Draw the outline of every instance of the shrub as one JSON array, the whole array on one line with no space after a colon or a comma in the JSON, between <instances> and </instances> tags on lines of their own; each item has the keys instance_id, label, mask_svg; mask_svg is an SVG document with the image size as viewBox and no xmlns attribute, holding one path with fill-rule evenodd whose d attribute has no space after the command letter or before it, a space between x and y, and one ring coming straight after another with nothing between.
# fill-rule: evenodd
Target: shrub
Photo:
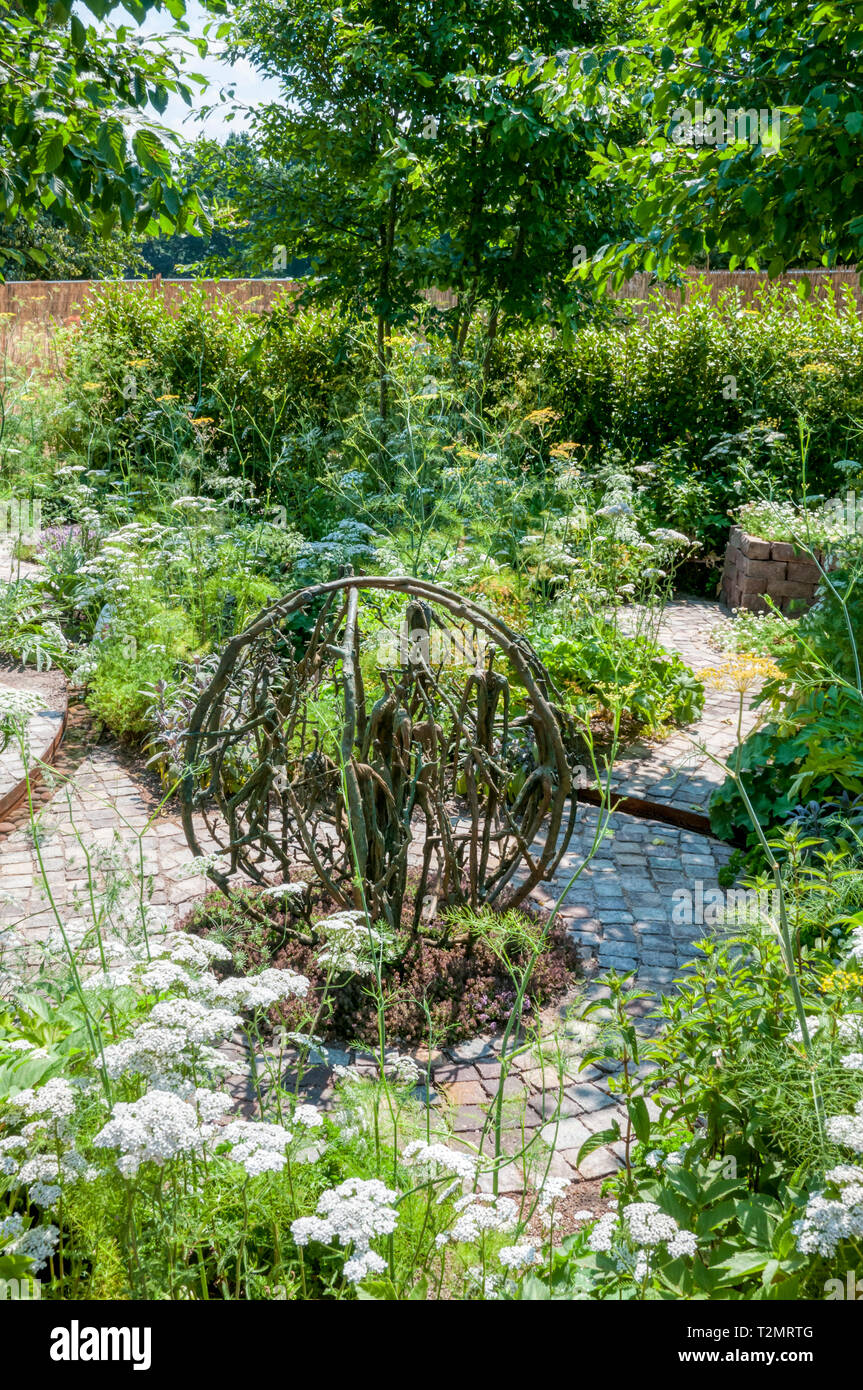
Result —
<instances>
[{"instance_id":1,"label":"shrub","mask_svg":"<svg viewBox=\"0 0 863 1390\"><path fill-rule=\"evenodd\" d=\"M863 636L863 601L858 588L859 562L851 561L822 581L814 606L787 633L775 653L776 675L767 682L756 703L770 703L774 717L744 740L735 755L735 764L758 818L770 828L783 824L801 801L828 801L845 793L863 794L863 702L859 665ZM729 777L710 799L711 824L716 834L729 838L741 830L754 850L758 840L734 777Z\"/></svg>"},{"instance_id":2,"label":"shrub","mask_svg":"<svg viewBox=\"0 0 863 1390\"><path fill-rule=\"evenodd\" d=\"M124 453L150 466L170 464L183 449L198 450L203 438L207 454L265 484L290 432L299 422L319 428L354 401L363 377L363 348L348 319L335 308L295 311L288 297L264 315L240 308L228 298L210 303L202 288L191 289L174 305L121 285L104 286L89 303L80 328L67 340L68 403L59 432L64 443L87 452L91 463L103 467Z\"/></svg>"},{"instance_id":3,"label":"shrub","mask_svg":"<svg viewBox=\"0 0 863 1390\"><path fill-rule=\"evenodd\" d=\"M628 637L615 630L610 623L599 626L587 626L571 635L540 643L539 651L552 679L562 690L567 706L577 709L606 706L611 689L620 692L620 699L630 720L652 732L673 723L690 724L704 707L704 689L690 669L677 654L664 651L646 636Z\"/></svg>"},{"instance_id":4,"label":"shrub","mask_svg":"<svg viewBox=\"0 0 863 1390\"><path fill-rule=\"evenodd\" d=\"M662 298L653 299L639 321L586 324L571 343L543 328L502 335L491 355L491 400L503 400L507 383L513 380L524 407L546 406L559 413L561 437L574 439L597 451L604 444L620 448L632 464L654 463L645 491L664 521L694 532L711 547L723 542L729 508L763 494L790 495L797 477L798 420L802 416L811 430L809 461L811 491L831 491L840 479L833 462L850 451L863 408L863 325L855 311L831 298L805 300L801 289L763 288L756 308L744 308L736 291L725 292L714 307L706 290L695 290L681 309Z\"/></svg>"}]
</instances>

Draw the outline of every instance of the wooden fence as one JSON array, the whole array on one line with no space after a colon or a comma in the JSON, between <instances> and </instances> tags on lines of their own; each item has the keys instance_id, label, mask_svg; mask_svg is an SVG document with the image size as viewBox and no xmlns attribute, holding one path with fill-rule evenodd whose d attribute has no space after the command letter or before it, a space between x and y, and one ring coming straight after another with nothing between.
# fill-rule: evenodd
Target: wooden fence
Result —
<instances>
[{"instance_id":1,"label":"wooden fence","mask_svg":"<svg viewBox=\"0 0 863 1390\"><path fill-rule=\"evenodd\" d=\"M86 310L88 301L103 281L0 282L0 356L4 362L51 371L60 366L54 338L57 328L75 324ZM691 270L684 273L684 288L659 287L666 300L679 306L698 282L705 283L714 302L727 289L737 289L747 304L757 303L766 284L792 285L808 278L817 297L836 293L841 300L841 287L848 286L858 314L863 314L863 296L857 271L847 268L829 272L793 271L770 283L764 275L752 272L703 271ZM298 293L300 286L293 281L240 279L198 280L164 279L159 275L151 280L119 282L127 292L161 296L170 307L195 288L201 289L210 301L231 299L242 312L265 313L284 295ZM624 284L614 297L629 301L644 301L657 290L650 275L640 273ZM455 303L454 297L446 292L429 291L428 298L440 307Z\"/></svg>"},{"instance_id":2,"label":"wooden fence","mask_svg":"<svg viewBox=\"0 0 863 1390\"><path fill-rule=\"evenodd\" d=\"M863 315L863 294L858 273L854 268L847 267L831 271L791 271L771 281L765 274L749 271L706 271L691 269L683 272L684 285L681 290L670 286L659 287L665 298L678 306L689 297L694 286L700 283L706 284L714 304L725 291L736 289L745 303L751 305L758 302L765 290L773 286L792 286L807 281L811 284L813 296L823 298L835 293L838 306L842 306L846 286L850 292L858 313ZM646 300L651 292L652 277L644 272L627 281L615 295L619 298L629 300Z\"/></svg>"}]
</instances>

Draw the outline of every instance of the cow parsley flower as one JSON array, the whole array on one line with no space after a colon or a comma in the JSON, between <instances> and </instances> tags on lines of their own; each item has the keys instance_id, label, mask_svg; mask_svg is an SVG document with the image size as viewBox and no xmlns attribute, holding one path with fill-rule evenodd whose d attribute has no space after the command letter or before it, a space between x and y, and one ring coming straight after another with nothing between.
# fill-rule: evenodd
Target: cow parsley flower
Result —
<instances>
[{"instance_id":1,"label":"cow parsley flower","mask_svg":"<svg viewBox=\"0 0 863 1390\"><path fill-rule=\"evenodd\" d=\"M367 976L374 974L376 961L391 959L394 947L391 933L382 925L373 926L367 921L365 913L359 910L345 910L332 914L315 924L315 930L324 937L324 948L318 952L319 964L330 967L334 972Z\"/></svg>"},{"instance_id":2,"label":"cow parsley flower","mask_svg":"<svg viewBox=\"0 0 863 1390\"><path fill-rule=\"evenodd\" d=\"M502 1247L498 1253L498 1258L505 1268L517 1271L537 1263L538 1259L536 1248L531 1244L523 1244L519 1245Z\"/></svg>"},{"instance_id":3,"label":"cow parsley flower","mask_svg":"<svg viewBox=\"0 0 863 1390\"><path fill-rule=\"evenodd\" d=\"M19 1213L14 1213L7 1217L0 1219L0 1252L5 1255L19 1255L29 1258L33 1263L28 1273L37 1273L53 1254L59 1239L59 1229L52 1225L39 1225L25 1228L23 1216Z\"/></svg>"},{"instance_id":4,"label":"cow parsley flower","mask_svg":"<svg viewBox=\"0 0 863 1390\"><path fill-rule=\"evenodd\" d=\"M243 1020L237 1015L223 1008L210 1008L196 1000L178 998L159 1002L153 1009L150 1016L153 1023L159 1026L181 1030L192 1043L213 1043L227 1037L241 1026Z\"/></svg>"},{"instance_id":5,"label":"cow parsley flower","mask_svg":"<svg viewBox=\"0 0 863 1390\"><path fill-rule=\"evenodd\" d=\"M632 1241L638 1246L647 1247L657 1246L674 1238L679 1229L676 1221L665 1213L654 1203L632 1203L623 1209L623 1218Z\"/></svg>"},{"instance_id":6,"label":"cow parsley flower","mask_svg":"<svg viewBox=\"0 0 863 1390\"><path fill-rule=\"evenodd\" d=\"M44 1208L49 1208L55 1205L59 1200L62 1190L61 1186L56 1184L48 1184L40 1181L31 1184L28 1192L29 1202Z\"/></svg>"},{"instance_id":7,"label":"cow parsley flower","mask_svg":"<svg viewBox=\"0 0 863 1390\"><path fill-rule=\"evenodd\" d=\"M797 1238L797 1249L804 1254L834 1255L840 1242L846 1239L859 1239L863 1234L863 1190L860 1183L863 1173L859 1168L839 1166L826 1175L839 1189L839 1198L831 1198L819 1192L809 1199L803 1218L793 1223L792 1230ZM846 1173L851 1181L846 1181Z\"/></svg>"},{"instance_id":8,"label":"cow parsley flower","mask_svg":"<svg viewBox=\"0 0 863 1390\"><path fill-rule=\"evenodd\" d=\"M65 1078L52 1078L38 1088L22 1090L13 1099L13 1105L22 1111L27 1118L34 1122L32 1126L33 1130L50 1129L57 1138L65 1133L74 1114L77 1094L76 1088Z\"/></svg>"},{"instance_id":9,"label":"cow parsley flower","mask_svg":"<svg viewBox=\"0 0 863 1390\"><path fill-rule=\"evenodd\" d=\"M791 1031L786 1037L786 1041L790 1043L802 1043L803 1040L801 1024L798 1020ZM818 1032L822 1025L821 1020L816 1017L807 1017L806 1022L808 1031L810 1038Z\"/></svg>"},{"instance_id":10,"label":"cow parsley flower","mask_svg":"<svg viewBox=\"0 0 863 1390\"><path fill-rule=\"evenodd\" d=\"M316 1128L323 1125L323 1117L314 1105L308 1104L301 1104L296 1106L291 1117L293 1122L301 1125L307 1128Z\"/></svg>"},{"instance_id":11,"label":"cow parsley flower","mask_svg":"<svg viewBox=\"0 0 863 1390\"><path fill-rule=\"evenodd\" d=\"M368 1249L361 1254L353 1256L345 1261L343 1269L344 1275L349 1282L357 1284L370 1274L377 1274L385 1272L387 1267L386 1262L379 1254L372 1249Z\"/></svg>"},{"instance_id":12,"label":"cow parsley flower","mask_svg":"<svg viewBox=\"0 0 863 1390\"><path fill-rule=\"evenodd\" d=\"M213 960L229 961L233 958L229 948L212 939L179 932L167 932L165 941L158 950L150 949L153 956L167 957L175 963L198 969L206 969Z\"/></svg>"},{"instance_id":13,"label":"cow parsley flower","mask_svg":"<svg viewBox=\"0 0 863 1390\"><path fill-rule=\"evenodd\" d=\"M509 1231L516 1225L518 1213L515 1203L508 1198L479 1193L472 1193L454 1204L460 1214L451 1229L451 1240L458 1242L471 1242L479 1240L492 1233Z\"/></svg>"},{"instance_id":14,"label":"cow parsley flower","mask_svg":"<svg viewBox=\"0 0 863 1390\"><path fill-rule=\"evenodd\" d=\"M419 1082L423 1074L413 1057L407 1055L398 1054L386 1060L386 1074L399 1085L413 1085Z\"/></svg>"},{"instance_id":15,"label":"cow parsley flower","mask_svg":"<svg viewBox=\"0 0 863 1390\"><path fill-rule=\"evenodd\" d=\"M36 1155L27 1159L21 1166L18 1177L21 1184L26 1185L48 1181L69 1186L82 1179L90 1181L97 1175L99 1170L91 1168L83 1156L75 1150L68 1150L60 1154L53 1153Z\"/></svg>"},{"instance_id":16,"label":"cow parsley flower","mask_svg":"<svg viewBox=\"0 0 863 1390\"><path fill-rule=\"evenodd\" d=\"M138 978L146 990L153 993L160 993L179 986L189 989L194 988L196 981L180 963L170 959L158 959L150 962L138 972ZM126 972L129 976L132 972Z\"/></svg>"},{"instance_id":17,"label":"cow parsley flower","mask_svg":"<svg viewBox=\"0 0 863 1390\"><path fill-rule=\"evenodd\" d=\"M616 1205L601 1216L588 1237L588 1248L597 1253L616 1254L620 1270L630 1272L633 1279L640 1283L650 1274L650 1255L664 1245L670 1258L693 1257L697 1251L697 1240L694 1234L681 1229L675 1219L663 1212L655 1202L639 1202L630 1204L618 1210Z\"/></svg>"},{"instance_id":18,"label":"cow parsley flower","mask_svg":"<svg viewBox=\"0 0 863 1390\"><path fill-rule=\"evenodd\" d=\"M858 1152L863 1153L863 1097L855 1105L855 1113L830 1117L826 1123L826 1130L828 1137L837 1143Z\"/></svg>"},{"instance_id":19,"label":"cow parsley flower","mask_svg":"<svg viewBox=\"0 0 863 1390\"><path fill-rule=\"evenodd\" d=\"M281 969L267 969L254 976L230 977L219 982L212 991L213 1000L238 1009L267 1008L282 1000L293 997L302 998L307 995L311 983L305 976Z\"/></svg>"},{"instance_id":20,"label":"cow parsley flower","mask_svg":"<svg viewBox=\"0 0 863 1390\"><path fill-rule=\"evenodd\" d=\"M439 1170L454 1174L461 1179L472 1179L476 1173L477 1161L474 1157L466 1153L454 1150L441 1143L428 1143L418 1140L408 1144L403 1151L403 1158L407 1163L421 1167L430 1171Z\"/></svg>"},{"instance_id":21,"label":"cow parsley flower","mask_svg":"<svg viewBox=\"0 0 863 1390\"><path fill-rule=\"evenodd\" d=\"M316 1215L297 1219L291 1225L292 1236L298 1246L305 1246L312 1240L352 1247L351 1257L345 1263L344 1272L349 1281L357 1283L369 1273L382 1271L385 1266L376 1252L370 1250L370 1242L374 1237L392 1234L397 1225L397 1213L393 1208L400 1194L387 1188L380 1180L351 1178L321 1195L317 1204Z\"/></svg>"},{"instance_id":22,"label":"cow parsley flower","mask_svg":"<svg viewBox=\"0 0 863 1390\"><path fill-rule=\"evenodd\" d=\"M667 1243L667 1249L672 1258L686 1258L694 1256L697 1252L697 1239L694 1233L680 1230Z\"/></svg>"},{"instance_id":23,"label":"cow parsley flower","mask_svg":"<svg viewBox=\"0 0 863 1390\"><path fill-rule=\"evenodd\" d=\"M619 1219L616 1211L607 1211L601 1216L588 1236L588 1248L595 1253L610 1253L613 1245Z\"/></svg>"}]
</instances>

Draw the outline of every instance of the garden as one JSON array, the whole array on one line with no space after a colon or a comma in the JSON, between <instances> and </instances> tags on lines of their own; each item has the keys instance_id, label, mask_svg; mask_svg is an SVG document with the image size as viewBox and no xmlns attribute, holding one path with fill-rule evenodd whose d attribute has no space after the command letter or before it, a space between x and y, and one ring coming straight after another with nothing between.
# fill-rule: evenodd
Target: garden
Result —
<instances>
[{"instance_id":1,"label":"garden","mask_svg":"<svg viewBox=\"0 0 863 1390\"><path fill-rule=\"evenodd\" d=\"M141 46L134 27L162 9L144 0L112 27L113 5L24 0L0 24L1 263L6 281L82 279L79 310L51 328L51 360L28 349L21 307L0 319L0 1277L3 1296L32 1301L415 1301L774 1302L854 1298L863 1250L863 305L854 265L863 225L857 171L863 104L851 79L863 32L861 6L778 4L751 42L748 5L711 19L671 5L660 47L652 7L597 3L428 8L212 2L204 38L283 86L234 144L174 142L157 124L171 93L203 105L168 40ZM754 108L782 105L782 139L676 140L667 122L690 101ZM160 254L184 272L171 296L141 277L135 256ZM291 263L274 300L237 299L227 285L271 283Z\"/></svg>"}]
</instances>

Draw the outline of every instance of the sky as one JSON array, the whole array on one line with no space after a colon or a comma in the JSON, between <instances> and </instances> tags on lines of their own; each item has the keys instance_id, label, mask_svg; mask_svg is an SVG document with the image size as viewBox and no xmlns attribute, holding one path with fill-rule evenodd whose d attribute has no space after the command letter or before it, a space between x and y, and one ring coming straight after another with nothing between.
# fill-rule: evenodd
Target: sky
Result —
<instances>
[{"instance_id":1,"label":"sky","mask_svg":"<svg viewBox=\"0 0 863 1390\"><path fill-rule=\"evenodd\" d=\"M246 129L249 123L246 112L238 108L233 120L226 119L232 108L253 106L263 101L278 99L280 90L277 82L259 76L248 62L231 64L215 55L202 59L191 45L177 42L177 49L184 51L189 71L202 74L210 81L210 87L189 107L178 97L171 98L165 111L157 120L192 141L202 133L214 138L223 139L231 132ZM204 24L214 17L203 10L197 0L187 0L186 19L192 35L202 36ZM170 33L174 23L166 13L152 15L143 27L143 33ZM212 112L201 122L190 115L198 106L220 104L220 109ZM234 101L219 102L220 90L230 86L234 92ZM217 50L223 46L212 40L212 46Z\"/></svg>"}]
</instances>

